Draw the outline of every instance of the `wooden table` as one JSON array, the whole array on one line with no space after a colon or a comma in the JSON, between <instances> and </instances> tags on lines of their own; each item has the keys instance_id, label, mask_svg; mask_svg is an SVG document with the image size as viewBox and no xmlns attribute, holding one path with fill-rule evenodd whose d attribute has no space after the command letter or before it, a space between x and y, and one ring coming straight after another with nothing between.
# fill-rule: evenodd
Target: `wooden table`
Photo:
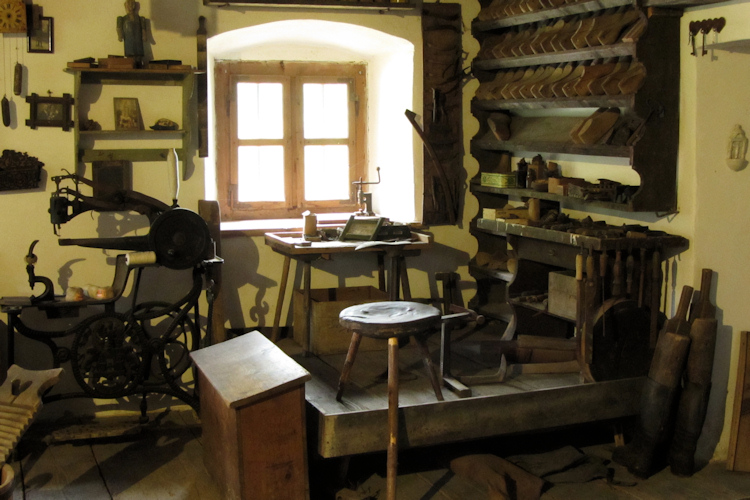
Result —
<instances>
[{"instance_id":1,"label":"wooden table","mask_svg":"<svg viewBox=\"0 0 750 500\"><path fill-rule=\"evenodd\" d=\"M422 233L412 232L412 240L394 242L362 241L334 241L308 242L304 240L300 232L284 232L280 233L266 233L265 241L272 249L285 257L284 261L271 339L275 342L279 339L280 320L292 258L303 265L303 281L302 286L304 314L307 322L308 332L310 332L311 304L311 262L321 258L329 258L333 255L357 252L369 252L376 254L379 273L379 289L388 292L390 300L398 300L402 297L407 300L411 299L410 289L405 261L405 256L419 256L421 251L432 244L432 236ZM386 289L385 256L389 258L388 284ZM311 351L311 335L308 335L306 345L303 347L307 353Z\"/></svg>"}]
</instances>

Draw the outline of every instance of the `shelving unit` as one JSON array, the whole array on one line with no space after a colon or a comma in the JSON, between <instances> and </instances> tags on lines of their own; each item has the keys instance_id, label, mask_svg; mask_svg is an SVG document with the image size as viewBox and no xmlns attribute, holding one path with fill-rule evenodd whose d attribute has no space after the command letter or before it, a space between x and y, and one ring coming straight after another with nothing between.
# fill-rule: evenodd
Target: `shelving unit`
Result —
<instances>
[{"instance_id":1,"label":"shelving unit","mask_svg":"<svg viewBox=\"0 0 750 500\"><path fill-rule=\"evenodd\" d=\"M141 148L142 143L164 139L174 139L179 141L181 145L177 150L179 158L186 158L191 148L193 115L190 111L194 92L194 72L190 70L116 69L92 68L68 68L64 70L75 77L74 91L75 99L74 117L75 163L83 162L124 160L131 161L166 161L168 148ZM81 102L82 87L87 85L109 86L109 85L181 87L181 130L148 130L129 131L105 129L101 130L80 130L80 120L87 118L80 115L92 102ZM100 149L82 146L82 141L110 140L132 144L137 141L138 147L110 149Z\"/></svg>"},{"instance_id":2,"label":"shelving unit","mask_svg":"<svg viewBox=\"0 0 750 500\"><path fill-rule=\"evenodd\" d=\"M641 10L629 0L595 0L566 3L556 8L540 8L562 1L526 2L480 0L482 8L471 29L482 47L471 67L481 86L472 102L472 112L479 122L479 129L471 142L471 152L480 165L480 173L469 183L481 209L470 227L483 260L496 259L482 266L475 257L468 269L477 282L477 294L470 305L487 316L509 323L504 336L525 335L569 339L576 337L581 346L579 354L595 376L605 379L640 374L646 369L655 330L665 316L661 311L662 263L688 247L686 239L633 226L632 238L608 225L600 230L554 229L555 224L516 224L509 220L484 218L484 209L501 209L510 201L539 200L541 216L568 208L581 211L668 212L676 210L676 176L679 112L679 13L655 9ZM633 169L640 177L640 185L629 188L617 201L593 200L523 188L504 188L481 185L481 172L497 172L500 159L509 155L531 157L538 154L575 155L575 161ZM646 75L640 87L616 86L617 91L582 91L560 93L558 88L535 86L550 85L544 76L564 67L571 76L583 72L579 67L621 62L623 67L643 66ZM606 137L590 145L573 142L571 133L588 115L600 108L619 108L620 116L645 126L624 140L608 144ZM598 35L591 41L582 26L600 16L628 11L630 20L615 37ZM553 272L556 282L568 285L568 309L552 311L548 306ZM608 334L618 321L605 325L598 319L605 314L618 314L619 323L633 322L632 332L622 336ZM575 296L580 284L571 273L582 258L589 267L583 274L586 285L584 295ZM646 20L646 27L623 39L626 28ZM496 124L509 123L509 137L502 141ZM618 357L624 352L633 359L633 367L620 366ZM507 87L508 82L525 81L527 86ZM489 118L504 118L491 126ZM628 271L624 261L630 256Z\"/></svg>"},{"instance_id":3,"label":"shelving unit","mask_svg":"<svg viewBox=\"0 0 750 500\"><path fill-rule=\"evenodd\" d=\"M640 175L640 185L630 199L623 203L609 203L593 202L593 206L629 212L645 211L668 212L676 210L676 173L679 109L679 16L663 11L649 10L648 25L644 33L630 43L619 39L613 44L508 57L475 59L471 68L481 83L492 81L498 73L507 70L569 64L592 64L596 62L624 60L641 62L645 67L646 77L642 87L635 94L492 100L474 98L471 110L481 125L472 142L472 152L480 164L480 171L492 171L503 152L531 154L564 154L591 158L620 158ZM510 31L539 30L557 21L575 22L577 15L589 17L633 4L625 0L592 0L491 20L475 20L472 26L474 35L483 44ZM645 121L645 132L634 145L576 144L569 138L569 131L582 121L580 117L561 116L560 110L587 109L591 112L598 108L618 108L628 115ZM511 137L505 141L497 140L487 124L487 118L496 113L511 115ZM550 196L528 190L507 190L496 194L549 199L580 208L584 205L578 200L569 201L565 196ZM522 116L526 110L537 110L533 117ZM481 186L478 182L472 182L472 191ZM491 4L484 2L481 7L486 10Z\"/></svg>"}]
</instances>

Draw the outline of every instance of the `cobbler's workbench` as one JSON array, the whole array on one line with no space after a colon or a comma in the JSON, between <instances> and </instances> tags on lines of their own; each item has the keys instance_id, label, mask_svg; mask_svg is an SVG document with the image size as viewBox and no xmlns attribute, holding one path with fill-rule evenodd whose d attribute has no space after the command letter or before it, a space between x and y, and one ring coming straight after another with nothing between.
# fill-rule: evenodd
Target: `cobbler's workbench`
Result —
<instances>
[{"instance_id":1,"label":"cobbler's workbench","mask_svg":"<svg viewBox=\"0 0 750 500\"><path fill-rule=\"evenodd\" d=\"M310 331L311 303L311 263L317 259L328 258L333 255L360 252L366 252L376 255L379 273L379 290L388 292L390 300L397 300L401 297L408 300L411 296L405 260L406 256L417 256L432 244L432 237L427 234L412 232L412 239L393 242L365 241L324 241L308 242L303 239L301 233L295 232L284 233L266 233L265 242L275 251L284 256L284 261L273 327L272 340L278 341L280 320L292 258L303 265L303 315L307 320L305 325L294 325L303 328L306 332ZM303 347L308 354L311 350L311 336L307 334L307 342ZM386 288L385 257L389 259L388 284Z\"/></svg>"}]
</instances>

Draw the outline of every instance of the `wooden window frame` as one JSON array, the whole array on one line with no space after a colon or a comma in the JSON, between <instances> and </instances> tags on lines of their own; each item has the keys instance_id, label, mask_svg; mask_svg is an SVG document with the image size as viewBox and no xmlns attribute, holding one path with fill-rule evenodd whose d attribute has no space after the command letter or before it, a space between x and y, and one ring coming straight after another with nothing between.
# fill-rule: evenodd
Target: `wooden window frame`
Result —
<instances>
[{"instance_id":1,"label":"wooden window frame","mask_svg":"<svg viewBox=\"0 0 750 500\"><path fill-rule=\"evenodd\" d=\"M348 144L350 156L350 183L366 176L366 68L365 64L273 61L216 61L215 84L217 143L217 176L218 198L221 208L223 220L240 220L297 218L305 209L320 213L352 212L358 209L355 185L350 185L348 200L310 201L304 200L304 171L303 162L304 146L312 144ZM242 81L284 83L284 140L238 140L236 133L236 83ZM237 201L237 153L239 145L251 145L284 144L285 162L285 201L252 203ZM350 83L350 129L349 138L344 140L304 139L302 131L302 83Z\"/></svg>"}]
</instances>

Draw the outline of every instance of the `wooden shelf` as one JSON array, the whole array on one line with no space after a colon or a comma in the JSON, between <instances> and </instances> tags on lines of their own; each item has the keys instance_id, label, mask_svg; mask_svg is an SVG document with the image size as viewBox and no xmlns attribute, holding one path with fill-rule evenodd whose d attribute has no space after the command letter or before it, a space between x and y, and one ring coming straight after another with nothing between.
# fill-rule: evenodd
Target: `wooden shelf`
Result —
<instances>
[{"instance_id":1,"label":"wooden shelf","mask_svg":"<svg viewBox=\"0 0 750 500\"><path fill-rule=\"evenodd\" d=\"M345 0L315 0L311 1L297 0L230 0L226 1L220 0L204 0L203 4L209 6L216 6L220 7L233 6L261 6L316 8L351 9L362 10L360 9L379 10L398 10L400 11L417 9L418 2L359 1Z\"/></svg>"},{"instance_id":2,"label":"wooden shelf","mask_svg":"<svg viewBox=\"0 0 750 500\"><path fill-rule=\"evenodd\" d=\"M492 134L488 133L472 142L472 148L476 148L489 151L529 152L538 153L552 153L578 155L623 158L630 159L632 154L632 147L626 146L615 146L603 144L586 145L582 144L575 144L570 141L566 142L555 140L533 140L513 139L506 141L498 141Z\"/></svg>"},{"instance_id":3,"label":"wooden shelf","mask_svg":"<svg viewBox=\"0 0 750 500\"><path fill-rule=\"evenodd\" d=\"M522 56L498 59L486 59L474 60L472 66L474 70L490 71L501 69L554 64L566 62L574 62L617 57L633 56L635 52L635 43L618 43L606 46L589 47L581 49L546 53Z\"/></svg>"},{"instance_id":4,"label":"wooden shelf","mask_svg":"<svg viewBox=\"0 0 750 500\"><path fill-rule=\"evenodd\" d=\"M554 98L491 100L480 100L476 98L472 100L472 106L476 109L486 111L497 111L531 109L565 109L611 107L620 107L628 108L634 105L634 95L609 96L589 96L565 98Z\"/></svg>"},{"instance_id":5,"label":"wooden shelf","mask_svg":"<svg viewBox=\"0 0 750 500\"><path fill-rule=\"evenodd\" d=\"M130 85L181 85L184 80L193 74L193 70L165 70L143 69L119 69L97 68L65 68L65 71L72 74L80 74L82 84L107 84Z\"/></svg>"},{"instance_id":6,"label":"wooden shelf","mask_svg":"<svg viewBox=\"0 0 750 500\"><path fill-rule=\"evenodd\" d=\"M567 4L561 7L541 10L506 18L481 21L476 20L472 24L472 32L478 32L489 31L542 21L555 18L584 13L597 11L610 8L628 5L632 5L632 0L590 0L571 4Z\"/></svg>"},{"instance_id":7,"label":"wooden shelf","mask_svg":"<svg viewBox=\"0 0 750 500\"><path fill-rule=\"evenodd\" d=\"M81 149L79 152L79 160L87 163L95 161L155 161L166 162L169 149Z\"/></svg>"},{"instance_id":8,"label":"wooden shelf","mask_svg":"<svg viewBox=\"0 0 750 500\"><path fill-rule=\"evenodd\" d=\"M477 180L471 182L471 191L510 196L514 196L522 198L533 198L557 202L568 208L585 211L594 208L599 208L627 212L631 212L635 211L632 204L621 203L593 200L585 200L573 197L521 188L500 188L488 186L482 186Z\"/></svg>"},{"instance_id":9,"label":"wooden shelf","mask_svg":"<svg viewBox=\"0 0 750 500\"><path fill-rule=\"evenodd\" d=\"M476 222L476 228L495 235L503 236L512 235L565 245L572 248L585 249L595 251L605 251L629 248L663 249L670 248L687 248L688 241L682 237L667 234L663 234L641 238L614 237L608 238L584 235L559 231L538 227L508 223L502 220L485 219L479 218Z\"/></svg>"},{"instance_id":10,"label":"wooden shelf","mask_svg":"<svg viewBox=\"0 0 750 500\"><path fill-rule=\"evenodd\" d=\"M98 130L96 131L79 131L81 137L115 139L119 138L126 139L132 139L137 136L144 136L150 139L166 138L173 137L180 137L186 134L186 130L142 130L138 131Z\"/></svg>"}]
</instances>

